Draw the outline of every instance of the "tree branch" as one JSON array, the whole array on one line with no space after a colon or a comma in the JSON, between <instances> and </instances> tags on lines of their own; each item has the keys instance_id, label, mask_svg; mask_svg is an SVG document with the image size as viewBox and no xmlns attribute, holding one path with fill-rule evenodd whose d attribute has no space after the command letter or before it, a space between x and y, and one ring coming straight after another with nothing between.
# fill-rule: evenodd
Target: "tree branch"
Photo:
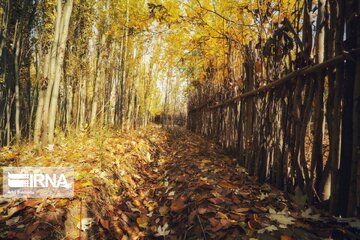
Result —
<instances>
[{"instance_id":1,"label":"tree branch","mask_svg":"<svg viewBox=\"0 0 360 240\"><path fill-rule=\"evenodd\" d=\"M230 22L236 25L241 26L252 27L256 27L252 24L245 24L236 22L220 14L214 10L213 10L203 7L199 1L200 0L196 0L198 4L200 7L201 8L216 15L221 18L228 22Z\"/></svg>"}]
</instances>

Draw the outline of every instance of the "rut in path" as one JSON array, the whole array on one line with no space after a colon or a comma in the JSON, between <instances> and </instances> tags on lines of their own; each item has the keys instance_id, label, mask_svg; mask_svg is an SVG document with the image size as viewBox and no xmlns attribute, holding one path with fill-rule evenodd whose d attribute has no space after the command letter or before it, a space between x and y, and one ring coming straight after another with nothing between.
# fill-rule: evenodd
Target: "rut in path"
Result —
<instances>
[{"instance_id":1,"label":"rut in path","mask_svg":"<svg viewBox=\"0 0 360 240\"><path fill-rule=\"evenodd\" d=\"M144 129L127 133L119 133L113 132L90 135L77 135L58 143L53 151L38 152L30 145L17 148L3 149L0 153L5 163L20 166L38 165L51 166L61 163L62 166L72 166L77 174L75 178L75 197L71 199L1 199L0 232L0 239L157 239L330 239L358 239L359 232L345 222L339 223L332 217L321 215L313 209L301 207L290 200L286 194L267 185L260 185L240 167L235 159L227 155L214 143L181 128L162 128L158 126L151 126Z\"/></svg>"}]
</instances>

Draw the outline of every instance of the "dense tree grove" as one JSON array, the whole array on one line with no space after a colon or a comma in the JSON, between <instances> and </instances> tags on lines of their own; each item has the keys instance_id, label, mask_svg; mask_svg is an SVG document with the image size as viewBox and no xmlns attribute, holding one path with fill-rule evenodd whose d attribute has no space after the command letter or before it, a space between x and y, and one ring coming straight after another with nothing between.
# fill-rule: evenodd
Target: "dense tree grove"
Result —
<instances>
[{"instance_id":1,"label":"dense tree grove","mask_svg":"<svg viewBox=\"0 0 360 240\"><path fill-rule=\"evenodd\" d=\"M82 130L102 126L128 128L146 124L152 116L161 112L160 102L161 98L154 75L160 64L156 63L160 57L155 50L159 44L155 34L147 30L153 24L148 8L144 1L98 1L92 0L58 1L54 0L46 1L39 0L31 1L23 1L2 1L1 56L1 115L0 119L1 131L0 135L1 145L8 145L24 139L33 139L35 143L53 144L56 131Z\"/></svg>"}]
</instances>

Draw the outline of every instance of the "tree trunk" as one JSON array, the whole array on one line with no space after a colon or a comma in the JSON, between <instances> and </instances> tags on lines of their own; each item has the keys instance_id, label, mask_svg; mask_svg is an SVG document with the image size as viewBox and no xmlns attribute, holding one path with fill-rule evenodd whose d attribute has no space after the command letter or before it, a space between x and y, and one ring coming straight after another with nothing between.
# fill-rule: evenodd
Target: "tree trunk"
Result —
<instances>
[{"instance_id":1,"label":"tree trunk","mask_svg":"<svg viewBox=\"0 0 360 240\"><path fill-rule=\"evenodd\" d=\"M323 71L317 72L317 77L315 81L315 103L313 119L313 133L314 131L313 139L313 143L311 165L311 183L313 188L320 192L320 181L322 176L323 168L323 132L324 104L323 95L324 97L324 76ZM316 63L318 64L323 62L324 58L324 34L325 36L324 26L325 0L318 0L318 14L317 19L316 44Z\"/></svg>"},{"instance_id":2,"label":"tree trunk","mask_svg":"<svg viewBox=\"0 0 360 240\"><path fill-rule=\"evenodd\" d=\"M61 28L59 41L59 45L57 49L58 56L57 54L55 73L53 89L51 97L51 100L49 108L49 117L48 140L49 144L53 144L54 139L54 135L56 115L57 105L59 93L59 89L61 76L64 62L64 56L69 27L70 19L72 11L73 5L73 0L67 0L64 7L64 13L61 20Z\"/></svg>"},{"instance_id":3,"label":"tree trunk","mask_svg":"<svg viewBox=\"0 0 360 240\"><path fill-rule=\"evenodd\" d=\"M48 143L48 132L49 124L48 126L49 112L49 107L52 93L53 89L54 81L55 70L57 62L57 58L59 41L61 29L62 13L62 1L57 0L57 12L55 24L54 39L51 46L49 62L44 64L50 64L48 71L43 73L47 81L45 97L44 98L44 103L42 113L41 134L42 144L45 145Z\"/></svg>"},{"instance_id":4,"label":"tree trunk","mask_svg":"<svg viewBox=\"0 0 360 240\"><path fill-rule=\"evenodd\" d=\"M101 56L100 49L98 49L96 63L96 70L94 84L94 88L92 102L91 114L90 121L90 128L94 127L97 116L97 108L99 96L100 92L99 92L101 77ZM102 38L104 39L104 35Z\"/></svg>"},{"instance_id":5,"label":"tree trunk","mask_svg":"<svg viewBox=\"0 0 360 240\"><path fill-rule=\"evenodd\" d=\"M43 63L44 65L42 74L42 78L41 78L39 83L38 84L39 91L38 96L37 108L36 112L34 128L34 143L39 145L42 132L42 121L43 113L45 102L46 88L48 79L47 76L48 71L49 67L50 55L48 52L44 58L43 56Z\"/></svg>"},{"instance_id":6,"label":"tree trunk","mask_svg":"<svg viewBox=\"0 0 360 240\"><path fill-rule=\"evenodd\" d=\"M332 127L332 134L334 137L333 145L330 149L331 161L331 185L330 208L330 212L334 214L338 214L339 192L340 185L339 184L339 175L340 151L341 118L340 115L341 111L342 90L343 86L344 72L344 63L342 62L336 65L336 69L335 86L333 116ZM341 54L342 50L344 30L344 0L335 0L332 3L334 7L331 12L331 17L336 19L337 25L335 31L335 55Z\"/></svg>"},{"instance_id":7,"label":"tree trunk","mask_svg":"<svg viewBox=\"0 0 360 240\"><path fill-rule=\"evenodd\" d=\"M123 57L123 69L121 81L121 91L120 96L121 100L120 107L121 105L120 116L120 125L123 130L124 118L125 94L126 94L125 89L127 77L127 71L128 63L127 65L128 45L128 34L129 36L128 28L126 28L124 32L124 36L125 38L124 42ZM129 0L127 0L126 5L126 26L128 25L129 21Z\"/></svg>"},{"instance_id":8,"label":"tree trunk","mask_svg":"<svg viewBox=\"0 0 360 240\"><path fill-rule=\"evenodd\" d=\"M22 37L22 28L21 19L20 22L17 26L16 33L17 31L16 38L15 48L14 55L14 60L15 90L15 109L16 107L15 114L15 128L16 132L15 139L16 137L16 142L19 143L21 138L21 133L20 112L20 53Z\"/></svg>"},{"instance_id":9,"label":"tree trunk","mask_svg":"<svg viewBox=\"0 0 360 240\"><path fill-rule=\"evenodd\" d=\"M353 141L352 152L353 156L352 156L354 164L352 168L352 176L350 189L352 189L350 193L349 199L348 210L348 215L352 216L356 213L358 218L360 215L360 124L360 64L360 58L358 54L355 59L357 59L356 68L355 80L353 102ZM356 48L360 48L360 29L355 27L357 30L356 36L357 40L357 44ZM360 16L360 5L357 1L357 15Z\"/></svg>"}]
</instances>

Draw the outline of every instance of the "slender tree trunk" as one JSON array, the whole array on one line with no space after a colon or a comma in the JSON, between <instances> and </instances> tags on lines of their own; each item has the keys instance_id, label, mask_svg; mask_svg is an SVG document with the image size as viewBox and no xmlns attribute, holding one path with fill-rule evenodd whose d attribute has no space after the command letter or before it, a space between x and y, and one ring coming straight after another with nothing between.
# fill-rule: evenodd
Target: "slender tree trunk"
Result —
<instances>
[{"instance_id":1,"label":"slender tree trunk","mask_svg":"<svg viewBox=\"0 0 360 240\"><path fill-rule=\"evenodd\" d=\"M38 87L39 89L37 106L35 119L34 130L34 143L39 145L41 136L42 130L42 120L45 101L46 90L47 82L48 80L47 75L49 68L50 54L48 53L42 58L43 60L43 64L42 79L41 77L39 84L38 82ZM42 55L43 51L41 49L40 53L40 57Z\"/></svg>"},{"instance_id":2,"label":"slender tree trunk","mask_svg":"<svg viewBox=\"0 0 360 240\"><path fill-rule=\"evenodd\" d=\"M116 91L116 95L115 114L115 121L114 121L118 128L120 126L121 128L122 108L122 97L123 79L123 75L122 73L124 64L123 61L124 41L125 36L122 36L120 46L120 50L118 62L119 66L118 70L117 71L116 70L118 79Z\"/></svg>"},{"instance_id":3,"label":"slender tree trunk","mask_svg":"<svg viewBox=\"0 0 360 240\"><path fill-rule=\"evenodd\" d=\"M356 160L352 159L353 155L352 151L354 134L353 127L353 101L356 70L356 63L353 61L346 61L345 66L345 74L343 92L343 101L341 147L340 174L340 186L341 186L339 194L340 198L339 205L340 214L346 216L349 212L348 203L353 201L349 197L352 190L356 188L356 181L354 177L352 182L352 169L356 169ZM346 35L347 50L356 48L356 39L358 24L353 18L356 12L358 1L347 0L345 9ZM354 210L350 215L355 215Z\"/></svg>"},{"instance_id":4,"label":"slender tree trunk","mask_svg":"<svg viewBox=\"0 0 360 240\"><path fill-rule=\"evenodd\" d=\"M123 128L124 120L125 96L125 92L126 94L124 87L125 89L127 78L127 69L128 65L127 61L128 49L128 34L129 36L128 28L125 28L124 37L125 37L124 41L123 60L123 69L121 83L121 94L120 92L121 98L120 96L121 100L120 107L121 105L120 116L120 123L122 130ZM128 26L129 22L129 0L127 0L126 5L126 26Z\"/></svg>"},{"instance_id":5,"label":"slender tree trunk","mask_svg":"<svg viewBox=\"0 0 360 240\"><path fill-rule=\"evenodd\" d=\"M64 13L61 20L61 26L62 28L60 32L61 36L59 40L59 46L57 50L58 54L56 62L56 65L53 90L52 92L50 105L49 108L49 119L48 138L49 144L53 144L54 139L54 135L56 115L57 106L59 93L60 82L64 61L64 56L68 32L73 5L73 0L67 0L64 7Z\"/></svg>"},{"instance_id":6,"label":"slender tree trunk","mask_svg":"<svg viewBox=\"0 0 360 240\"><path fill-rule=\"evenodd\" d=\"M44 99L44 103L42 113L42 122L41 127L42 135L41 133L42 144L45 145L48 143L48 134L49 122L48 124L49 116L49 107L53 89L54 83L54 77L56 73L55 70L57 63L57 59L59 40L61 32L61 24L63 15L62 2L61 0L57 0L57 12L55 24L54 39L51 47L49 63L45 63L50 65L48 71L43 73L47 81L46 91Z\"/></svg>"},{"instance_id":7,"label":"slender tree trunk","mask_svg":"<svg viewBox=\"0 0 360 240\"><path fill-rule=\"evenodd\" d=\"M99 96L100 92L99 92L101 77L101 56L100 49L98 49L96 63L96 70L94 84L94 88L92 102L91 112L90 123L90 127L94 127L97 116L97 108Z\"/></svg>"},{"instance_id":8,"label":"slender tree trunk","mask_svg":"<svg viewBox=\"0 0 360 240\"><path fill-rule=\"evenodd\" d=\"M0 59L3 59L4 52L8 35L8 29L10 13L12 8L12 2L11 0L7 0L6 3L3 19L2 17L1 39L0 46ZM2 64L5 64L5 62L2 62Z\"/></svg>"},{"instance_id":9,"label":"slender tree trunk","mask_svg":"<svg viewBox=\"0 0 360 240\"><path fill-rule=\"evenodd\" d=\"M311 167L311 183L318 192L322 192L319 188L323 170L323 132L324 104L323 95L324 97L324 76L323 71L317 72L317 78L315 81L315 94L314 121L313 125L314 129L312 154ZM318 64L323 62L324 58L324 34L325 36L324 26L325 0L318 0L317 32L316 33L316 63Z\"/></svg>"},{"instance_id":10,"label":"slender tree trunk","mask_svg":"<svg viewBox=\"0 0 360 240\"><path fill-rule=\"evenodd\" d=\"M84 77L84 72L82 64L81 63L80 70L80 87L79 96L80 94L78 106L79 116L79 121L78 125L80 130L83 130L85 122L86 106L86 95L87 93L86 88L87 84L86 77ZM83 57L82 59L81 57L82 61L84 61Z\"/></svg>"},{"instance_id":11,"label":"slender tree trunk","mask_svg":"<svg viewBox=\"0 0 360 240\"><path fill-rule=\"evenodd\" d=\"M327 73L328 77L327 78L328 93L326 105L326 125L328 130L329 142L330 149L333 145L334 137L332 134L332 123L334 104L334 86L335 78L334 69L330 69ZM335 34L334 30L336 25L335 23L335 19L330 16L331 12L334 7L334 4L331 4L329 0L326 3L326 16L325 37L328 43L326 48L325 53L326 54L325 59L329 59L334 57L335 43ZM331 154L328 154L328 158L326 164L324 168L324 172L322 176L321 185L322 192L319 192L322 200L328 200L330 196L331 192L331 173L330 168L332 160L331 159Z\"/></svg>"},{"instance_id":12,"label":"slender tree trunk","mask_svg":"<svg viewBox=\"0 0 360 240\"><path fill-rule=\"evenodd\" d=\"M6 133L6 145L9 146L11 142L11 108L13 101L13 97L11 96L11 92L9 88L8 91L6 102L7 100L6 107L6 127L5 125Z\"/></svg>"},{"instance_id":13,"label":"slender tree trunk","mask_svg":"<svg viewBox=\"0 0 360 240\"><path fill-rule=\"evenodd\" d=\"M336 69L335 86L333 116L332 127L332 134L334 137L333 145L330 149L331 159L331 187L330 208L330 212L334 214L338 214L339 212L338 206L339 200L339 175L340 153L340 146L341 124L341 116L340 118L341 108L342 93L344 74L344 63L343 62L336 64ZM335 19L337 24L335 31L335 54L337 55L341 54L342 50L344 30L344 0L333 0L334 7L331 12L331 17Z\"/></svg>"},{"instance_id":14,"label":"slender tree trunk","mask_svg":"<svg viewBox=\"0 0 360 240\"><path fill-rule=\"evenodd\" d=\"M15 136L17 144L20 141L21 137L21 133L20 112L20 54L22 34L21 31L22 31L21 20L19 24L17 27L17 32L14 55L14 59L15 87L15 109L16 107L15 114L15 126L16 134Z\"/></svg>"},{"instance_id":15,"label":"slender tree trunk","mask_svg":"<svg viewBox=\"0 0 360 240\"><path fill-rule=\"evenodd\" d=\"M347 216L355 216L360 217L360 124L360 62L360 58L357 54L356 59L354 86L353 107L353 135L352 154L353 164L352 162L351 180L349 188L350 189L349 196L349 200L347 212ZM356 35L356 48L360 48L360 31L359 27L354 26L354 31L356 28L356 32L354 32L354 38ZM357 15L360 16L360 4L357 0L353 2L358 4L354 6L354 11L357 11Z\"/></svg>"}]
</instances>

